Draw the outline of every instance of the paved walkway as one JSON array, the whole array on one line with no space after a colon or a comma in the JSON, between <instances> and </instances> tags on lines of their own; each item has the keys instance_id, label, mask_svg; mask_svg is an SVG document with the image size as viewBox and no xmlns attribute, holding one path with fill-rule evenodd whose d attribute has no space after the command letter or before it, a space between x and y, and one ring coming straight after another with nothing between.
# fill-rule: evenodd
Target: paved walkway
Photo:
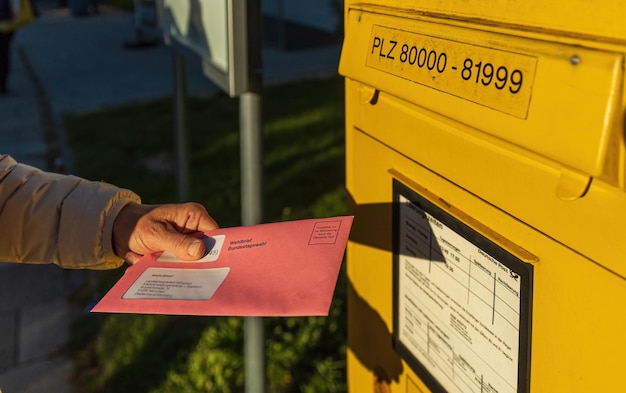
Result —
<instances>
[{"instance_id":1,"label":"paved walkway","mask_svg":"<svg viewBox=\"0 0 626 393\"><path fill-rule=\"evenodd\" d=\"M66 9L43 7L40 18L18 32L14 40L12 66L9 84L10 95L0 97L0 153L12 154L18 161L48 170L72 170L71 157L65 146L61 119L64 114L86 112L127 103L171 96L174 88L173 51L165 45L131 50L125 48L124 43L135 39L132 14L101 8L100 14L74 18ZM69 322L74 314L66 299L78 285L84 272L66 271L53 266L28 266L0 263L0 387L4 393L69 393L71 386L67 378L72 366L71 361L59 354L69 334ZM299 78L336 74L341 47L337 45L317 49L283 52L269 48L264 49L264 82L268 84ZM213 93L217 89L202 74L199 60L190 58L188 62L188 90L191 95Z\"/></svg>"}]
</instances>

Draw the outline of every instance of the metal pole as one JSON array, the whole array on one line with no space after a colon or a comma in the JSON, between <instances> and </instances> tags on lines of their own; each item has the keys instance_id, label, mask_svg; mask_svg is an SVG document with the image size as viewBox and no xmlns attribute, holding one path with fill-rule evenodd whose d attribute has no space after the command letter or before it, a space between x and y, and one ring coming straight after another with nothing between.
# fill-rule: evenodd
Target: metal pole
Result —
<instances>
[{"instance_id":1,"label":"metal pole","mask_svg":"<svg viewBox=\"0 0 626 393\"><path fill-rule=\"evenodd\" d=\"M264 338L264 332L263 319L260 317L246 317L244 328L245 349L246 353L245 393L261 393L265 392L265 361Z\"/></svg>"},{"instance_id":2,"label":"metal pole","mask_svg":"<svg viewBox=\"0 0 626 393\"><path fill-rule=\"evenodd\" d=\"M179 202L187 202L189 198L188 194L189 190L189 169L188 146L186 124L187 77L186 58L174 51L174 78L175 82L174 91L175 140L176 156L177 197Z\"/></svg>"},{"instance_id":3,"label":"metal pole","mask_svg":"<svg viewBox=\"0 0 626 393\"><path fill-rule=\"evenodd\" d=\"M254 92L245 92L240 97L241 151L241 176L242 182L241 186L242 200L242 221L244 225L252 225L260 223L262 219L262 159L261 94ZM263 393L265 389L265 360L263 319L259 317L245 317L244 340L246 358L245 375L245 393Z\"/></svg>"}]
</instances>

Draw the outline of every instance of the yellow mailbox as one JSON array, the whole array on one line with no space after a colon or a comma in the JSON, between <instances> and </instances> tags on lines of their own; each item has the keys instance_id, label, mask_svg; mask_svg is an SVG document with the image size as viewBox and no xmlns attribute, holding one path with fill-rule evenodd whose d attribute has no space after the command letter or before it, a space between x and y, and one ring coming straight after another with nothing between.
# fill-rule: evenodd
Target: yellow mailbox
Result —
<instances>
[{"instance_id":1,"label":"yellow mailbox","mask_svg":"<svg viewBox=\"0 0 626 393\"><path fill-rule=\"evenodd\" d=\"M348 383L351 393L376 392L410 393L425 392L491 393L626 392L626 195L625 110L626 4L623 0L587 1L489 1L411 0L359 2L345 1L345 37L339 71L346 79L347 187L355 220L348 255L349 296Z\"/></svg>"}]
</instances>

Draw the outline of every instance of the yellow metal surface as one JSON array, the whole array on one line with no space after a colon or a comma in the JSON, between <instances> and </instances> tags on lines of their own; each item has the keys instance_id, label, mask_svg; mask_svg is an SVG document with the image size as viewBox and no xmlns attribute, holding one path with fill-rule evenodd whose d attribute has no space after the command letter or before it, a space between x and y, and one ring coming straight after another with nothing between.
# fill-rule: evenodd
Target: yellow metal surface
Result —
<instances>
[{"instance_id":1,"label":"yellow metal surface","mask_svg":"<svg viewBox=\"0 0 626 393\"><path fill-rule=\"evenodd\" d=\"M342 74L407 101L440 113L589 175L597 176L603 173L607 147L612 137L617 139L615 123L623 121L618 116L624 54L616 51L599 50L594 42L578 42L567 45L548 41L549 37L531 38L516 36L514 31L488 32L483 26L461 25L447 20L390 16L375 8L370 10L350 9L348 13L344 46L340 66ZM429 71L428 57L432 52L437 60ZM420 52L426 54L425 66L420 67ZM403 47L407 52L403 58Z\"/></svg>"},{"instance_id":2,"label":"yellow metal surface","mask_svg":"<svg viewBox=\"0 0 626 393\"><path fill-rule=\"evenodd\" d=\"M451 206L462 206L465 213L497 231L501 236L527 246L540 260L534 264L534 304L532 318L530 392L620 392L623 388L623 362L621 358L626 348L623 332L626 325L626 280L480 199L470 194L354 127L350 130L349 171L352 175L348 185L355 216L354 236L348 251L348 272L350 281L348 381L351 392L371 392L373 369L381 366L388 375L393 393L429 390L408 366L394 351L391 344L393 311L392 306L392 260L390 249L390 223L384 218L391 203L391 167L399 173L410 174L435 194L444 196Z\"/></svg>"},{"instance_id":3,"label":"yellow metal surface","mask_svg":"<svg viewBox=\"0 0 626 393\"><path fill-rule=\"evenodd\" d=\"M557 240L626 277L626 265L621 258L615 258L616 249L626 242L622 223L626 218L626 200L624 193L596 179L589 188L590 176L577 178L573 173L565 176L563 166L529 151L521 149L473 129L423 110L413 109L403 101L395 99L381 92L375 105L355 105L348 108L354 118L352 124L372 134L383 143L416 160L478 196L501 208L517 218L549 234ZM562 197L565 190L575 189L576 179L587 181L578 186L585 192L584 197L574 199ZM602 230L589 230L589 228L602 228Z\"/></svg>"},{"instance_id":4,"label":"yellow metal surface","mask_svg":"<svg viewBox=\"0 0 626 393\"><path fill-rule=\"evenodd\" d=\"M533 267L529 392L624 392L622 355L626 352L626 258L626 175L624 129L626 106L624 75L626 52L626 7L622 1L549 3L533 1L475 2L384 0L366 3L346 1L346 6L346 31L339 72L346 77L346 184L355 220L348 249L348 386L351 393L375 392L374 375L385 375L392 393L427 393L431 390L393 346L394 307L392 185L394 179L436 203L455 218Z\"/></svg>"},{"instance_id":5,"label":"yellow metal surface","mask_svg":"<svg viewBox=\"0 0 626 393\"><path fill-rule=\"evenodd\" d=\"M404 13L408 12L416 16L429 15L463 21L474 21L489 26L506 26L520 31L537 32L556 32L563 37L592 37L610 41L626 41L626 27L621 16L626 12L623 0L605 0L598 2L583 0L569 0L565 2L533 0L479 1L425 0L380 0L368 2L345 0L346 8L364 8L374 4L382 8L388 8L390 13L400 10Z\"/></svg>"}]
</instances>

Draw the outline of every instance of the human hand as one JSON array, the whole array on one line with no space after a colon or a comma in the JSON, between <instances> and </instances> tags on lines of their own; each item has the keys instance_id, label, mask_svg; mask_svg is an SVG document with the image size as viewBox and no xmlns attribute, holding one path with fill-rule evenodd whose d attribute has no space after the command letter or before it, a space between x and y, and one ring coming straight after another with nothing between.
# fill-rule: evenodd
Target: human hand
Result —
<instances>
[{"instance_id":1,"label":"human hand","mask_svg":"<svg viewBox=\"0 0 626 393\"><path fill-rule=\"evenodd\" d=\"M131 203L122 208L113 225L113 247L116 255L125 259L129 264L134 264L142 255L163 251L169 251L183 260L196 260L202 258L206 252L204 244L201 240L189 235L189 233L212 230L218 228L217 224L209 215L202 205L195 203L156 205L144 205Z\"/></svg>"}]
</instances>

